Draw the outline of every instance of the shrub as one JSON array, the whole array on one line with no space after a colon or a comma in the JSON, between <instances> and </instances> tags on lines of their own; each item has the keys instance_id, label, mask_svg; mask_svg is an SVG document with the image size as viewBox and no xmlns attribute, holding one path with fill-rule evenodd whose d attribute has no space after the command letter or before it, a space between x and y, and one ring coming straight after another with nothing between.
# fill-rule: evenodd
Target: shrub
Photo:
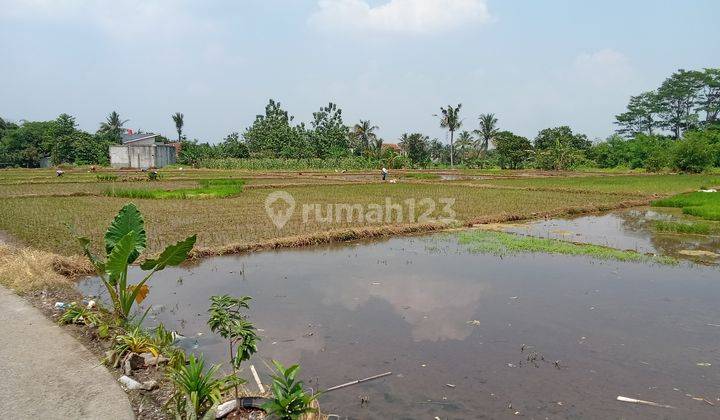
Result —
<instances>
[{"instance_id":1,"label":"shrub","mask_svg":"<svg viewBox=\"0 0 720 420\"><path fill-rule=\"evenodd\" d=\"M96 325L100 325L100 319L98 314L90 309L81 306L76 303L72 303L68 309L61 315L58 321L61 324L73 324Z\"/></svg>"},{"instance_id":2,"label":"shrub","mask_svg":"<svg viewBox=\"0 0 720 420\"><path fill-rule=\"evenodd\" d=\"M299 365L295 365L291 366L286 369L281 363L273 360L276 372L272 375L273 383L272 387L273 393L273 399L263 405L263 409L271 416L276 416L283 420L292 420L297 419L303 414L317 411L310 406L317 397L317 395L308 395L303 389L303 381L295 381L295 377L299 371Z\"/></svg>"},{"instance_id":3,"label":"shrub","mask_svg":"<svg viewBox=\"0 0 720 420\"><path fill-rule=\"evenodd\" d=\"M213 365L206 371L203 356L197 357L190 355L186 364L168 368L168 376L174 385L175 391L168 404L175 413L178 418L193 419L203 418L214 419L213 408L221 402L222 393L225 389L226 383L224 379L215 377L220 365Z\"/></svg>"},{"instance_id":4,"label":"shrub","mask_svg":"<svg viewBox=\"0 0 720 420\"><path fill-rule=\"evenodd\" d=\"M713 153L713 148L709 143L707 139L702 136L691 136L679 141L673 146L672 156L673 166L677 169L684 172L697 173L705 171L713 164L715 157Z\"/></svg>"}]
</instances>

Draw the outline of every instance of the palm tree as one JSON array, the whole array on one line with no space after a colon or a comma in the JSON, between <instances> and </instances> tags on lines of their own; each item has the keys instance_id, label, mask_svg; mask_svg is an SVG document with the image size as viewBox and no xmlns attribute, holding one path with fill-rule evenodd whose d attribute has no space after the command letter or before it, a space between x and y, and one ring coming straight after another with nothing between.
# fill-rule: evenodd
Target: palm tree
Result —
<instances>
[{"instance_id":1,"label":"palm tree","mask_svg":"<svg viewBox=\"0 0 720 420\"><path fill-rule=\"evenodd\" d=\"M104 133L111 133L115 134L119 136L122 130L125 123L130 120L122 120L119 115L116 111L112 111L106 119L106 121L101 123L100 126L99 132Z\"/></svg>"},{"instance_id":2,"label":"palm tree","mask_svg":"<svg viewBox=\"0 0 720 420\"><path fill-rule=\"evenodd\" d=\"M450 134L450 157L451 169L454 165L453 149L454 145L454 132L463 125L459 117L459 114L462 104L458 104L455 108L450 105L445 108L441 107L441 116L440 114L441 121L440 126L447 129Z\"/></svg>"},{"instance_id":3,"label":"palm tree","mask_svg":"<svg viewBox=\"0 0 720 420\"><path fill-rule=\"evenodd\" d=\"M457 142L456 143L457 148L461 157L461 159L470 156L469 151L473 149L475 142L475 140L470 132L466 131L463 131L459 133Z\"/></svg>"},{"instance_id":4,"label":"palm tree","mask_svg":"<svg viewBox=\"0 0 720 420\"><path fill-rule=\"evenodd\" d=\"M486 114L481 114L479 117L479 122L480 128L474 132L478 135L481 142L481 148L483 152L487 152L489 146L489 142L494 139L498 132L497 125L498 121L494 114L490 113Z\"/></svg>"},{"instance_id":5,"label":"palm tree","mask_svg":"<svg viewBox=\"0 0 720 420\"><path fill-rule=\"evenodd\" d=\"M379 129L379 127L371 124L369 120L360 120L360 122L353 127L352 133L355 138L364 148L365 153L370 152L371 144L378 138L374 131Z\"/></svg>"},{"instance_id":6,"label":"palm tree","mask_svg":"<svg viewBox=\"0 0 720 420\"><path fill-rule=\"evenodd\" d=\"M182 131L184 123L184 116L181 112L177 112L171 116L175 124L178 135L178 141L179 143L182 139Z\"/></svg>"}]
</instances>

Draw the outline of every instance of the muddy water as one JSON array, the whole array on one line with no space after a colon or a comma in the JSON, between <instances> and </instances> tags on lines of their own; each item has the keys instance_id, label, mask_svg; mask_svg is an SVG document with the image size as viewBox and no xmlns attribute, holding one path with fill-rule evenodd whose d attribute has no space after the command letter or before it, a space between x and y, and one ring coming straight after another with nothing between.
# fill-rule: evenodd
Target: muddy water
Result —
<instances>
[{"instance_id":1,"label":"muddy water","mask_svg":"<svg viewBox=\"0 0 720 420\"><path fill-rule=\"evenodd\" d=\"M524 417L529 418L719 418L720 409L720 277L717 269L688 265L669 267L632 263L600 262L580 257L522 255L502 258L469 253L450 235L438 235L420 238L401 238L382 242L260 253L252 255L207 259L195 267L162 271L153 279L147 302L160 308L148 326L160 321L188 336L182 346L221 361L227 347L205 327L209 295L225 293L254 296L250 318L263 331L259 356L302 364L302 375L316 390L392 370L389 377L328 393L321 398L323 411L353 418L447 419ZM666 409L616 402L617 395L669 404L676 408ZM98 282L90 280L80 286L87 293L98 292ZM262 361L257 358L252 362L267 374ZM359 397L368 397L369 403L361 406ZM688 396L706 399L715 406Z\"/></svg>"},{"instance_id":2,"label":"muddy water","mask_svg":"<svg viewBox=\"0 0 720 420\"><path fill-rule=\"evenodd\" d=\"M655 232L652 227L653 221L680 221L688 219L677 209L651 208L639 208L615 211L600 215L581 216L576 218L542 220L519 225L510 225L504 230L515 233L580 242L591 243L622 249L631 249L640 252L674 256L683 259L699 259L688 255L686 251L703 251L711 253L720 253L720 235L689 235ZM718 263L718 259L711 256L703 256L700 260L710 263Z\"/></svg>"}]
</instances>

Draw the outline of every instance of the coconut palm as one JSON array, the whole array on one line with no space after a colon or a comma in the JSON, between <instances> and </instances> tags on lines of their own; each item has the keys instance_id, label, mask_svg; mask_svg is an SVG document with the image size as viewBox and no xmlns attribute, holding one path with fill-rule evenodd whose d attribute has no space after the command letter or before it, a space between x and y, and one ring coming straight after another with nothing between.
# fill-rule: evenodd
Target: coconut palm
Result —
<instances>
[{"instance_id":1,"label":"coconut palm","mask_svg":"<svg viewBox=\"0 0 720 420\"><path fill-rule=\"evenodd\" d=\"M481 114L479 117L479 122L480 128L474 132L479 135L480 145L483 152L487 152L489 146L489 142L492 141L497 134L498 133L497 124L498 121L494 114L490 113L486 114Z\"/></svg>"},{"instance_id":2,"label":"coconut palm","mask_svg":"<svg viewBox=\"0 0 720 420\"><path fill-rule=\"evenodd\" d=\"M459 117L459 113L463 104L458 104L455 108L450 105L445 108L441 107L440 126L447 129L450 134L450 163L452 168L454 165L453 149L454 145L454 132L463 125Z\"/></svg>"},{"instance_id":3,"label":"coconut palm","mask_svg":"<svg viewBox=\"0 0 720 420\"><path fill-rule=\"evenodd\" d=\"M352 134L356 140L360 143L364 149L365 153L368 153L373 143L377 138L375 131L379 129L379 127L371 124L369 120L360 120L360 122L354 126L352 130Z\"/></svg>"},{"instance_id":4,"label":"coconut palm","mask_svg":"<svg viewBox=\"0 0 720 420\"><path fill-rule=\"evenodd\" d=\"M184 116L181 112L177 112L171 116L175 124L178 135L178 141L179 143L182 139L182 131L184 124Z\"/></svg>"},{"instance_id":5,"label":"coconut palm","mask_svg":"<svg viewBox=\"0 0 720 420\"><path fill-rule=\"evenodd\" d=\"M455 144L461 158L465 158L469 156L471 151L474 147L476 142L475 139L471 133L467 131L463 131L459 133L457 141Z\"/></svg>"},{"instance_id":6,"label":"coconut palm","mask_svg":"<svg viewBox=\"0 0 720 420\"><path fill-rule=\"evenodd\" d=\"M104 133L111 133L115 134L119 136L122 130L125 123L130 120L122 120L119 115L116 111L112 111L107 118L105 122L100 123L100 127L99 132Z\"/></svg>"}]
</instances>

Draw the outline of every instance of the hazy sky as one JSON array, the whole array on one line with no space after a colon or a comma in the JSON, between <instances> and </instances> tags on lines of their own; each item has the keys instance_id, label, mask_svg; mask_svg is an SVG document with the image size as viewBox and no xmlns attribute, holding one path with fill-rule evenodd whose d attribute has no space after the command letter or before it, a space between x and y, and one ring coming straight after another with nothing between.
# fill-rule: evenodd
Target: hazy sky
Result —
<instances>
[{"instance_id":1,"label":"hazy sky","mask_svg":"<svg viewBox=\"0 0 720 420\"><path fill-rule=\"evenodd\" d=\"M312 113L330 100L341 105L348 125L363 117L382 127L379 133L388 143L410 130L446 139L434 115L441 105L463 103L464 128L475 129L478 113L495 112L501 127L532 138L542 128L565 124L594 138L607 136L613 129L613 116L623 110L629 96L655 87L677 68L720 67L720 0L595 0L238 0L234 1L130 0L97 1L73 0L0 0L0 116L9 119L49 120L64 112L74 115L82 128L93 132L112 109L129 119L128 127L174 135L171 113L184 112L187 137L216 142L232 131L243 131L271 98L278 99L297 121L310 121Z\"/></svg>"}]
</instances>

